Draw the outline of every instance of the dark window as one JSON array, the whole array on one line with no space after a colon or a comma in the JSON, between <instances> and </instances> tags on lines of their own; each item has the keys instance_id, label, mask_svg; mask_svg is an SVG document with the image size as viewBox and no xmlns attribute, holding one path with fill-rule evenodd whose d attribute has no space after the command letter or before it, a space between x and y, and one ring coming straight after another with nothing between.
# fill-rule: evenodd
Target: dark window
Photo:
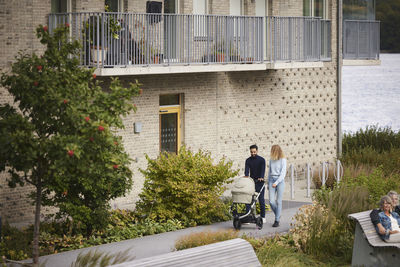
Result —
<instances>
[{"instance_id":1,"label":"dark window","mask_svg":"<svg viewBox=\"0 0 400 267\"><path fill-rule=\"evenodd\" d=\"M64 13L68 12L68 0L51 0L51 12L54 13Z\"/></svg>"},{"instance_id":2,"label":"dark window","mask_svg":"<svg viewBox=\"0 0 400 267\"><path fill-rule=\"evenodd\" d=\"M177 105L181 104L180 103L179 100L179 94L172 94L168 95L160 95L160 106Z\"/></svg>"},{"instance_id":3,"label":"dark window","mask_svg":"<svg viewBox=\"0 0 400 267\"><path fill-rule=\"evenodd\" d=\"M119 0L105 0L105 5L108 6L108 10L106 11L111 12L120 12L119 7Z\"/></svg>"}]
</instances>

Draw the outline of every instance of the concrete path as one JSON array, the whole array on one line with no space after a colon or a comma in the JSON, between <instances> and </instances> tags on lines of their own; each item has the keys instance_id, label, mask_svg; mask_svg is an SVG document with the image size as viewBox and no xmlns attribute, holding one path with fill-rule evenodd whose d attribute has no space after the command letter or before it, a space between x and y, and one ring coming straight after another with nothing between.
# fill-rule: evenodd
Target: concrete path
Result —
<instances>
[{"instance_id":1,"label":"concrete path","mask_svg":"<svg viewBox=\"0 0 400 267\"><path fill-rule=\"evenodd\" d=\"M196 232L213 231L233 229L232 221L228 221L209 225L193 227L171 232L148 236L92 247L45 256L40 257L40 262L46 261L46 267L69 267L74 260L75 260L79 253L91 250L105 251L111 253L116 253L130 249L136 260L137 259L171 252L174 248L176 240L183 236ZM266 216L267 222L260 231L258 230L255 224L243 225L240 234L245 234L249 236L260 237L273 235L277 233L283 233L288 232L293 217L301 206L310 202L304 202L284 200L280 226L276 228L271 227L274 221L274 216L273 212L267 212Z\"/></svg>"}]
</instances>

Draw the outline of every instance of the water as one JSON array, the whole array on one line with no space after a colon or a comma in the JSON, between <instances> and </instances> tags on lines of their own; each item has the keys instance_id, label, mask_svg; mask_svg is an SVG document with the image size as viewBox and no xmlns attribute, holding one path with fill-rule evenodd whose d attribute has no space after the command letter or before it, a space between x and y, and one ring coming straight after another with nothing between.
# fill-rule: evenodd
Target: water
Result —
<instances>
[{"instance_id":1,"label":"water","mask_svg":"<svg viewBox=\"0 0 400 267\"><path fill-rule=\"evenodd\" d=\"M342 70L342 130L345 132L354 132L361 128L365 129L366 125L390 126L393 130L400 131L400 54L380 54L381 66L344 66Z\"/></svg>"}]
</instances>

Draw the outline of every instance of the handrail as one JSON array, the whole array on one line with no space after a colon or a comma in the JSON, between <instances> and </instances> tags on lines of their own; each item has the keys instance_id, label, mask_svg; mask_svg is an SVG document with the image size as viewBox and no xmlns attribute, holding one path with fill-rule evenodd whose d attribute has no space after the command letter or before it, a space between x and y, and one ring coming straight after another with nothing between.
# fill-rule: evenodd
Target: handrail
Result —
<instances>
[{"instance_id":1,"label":"handrail","mask_svg":"<svg viewBox=\"0 0 400 267\"><path fill-rule=\"evenodd\" d=\"M380 47L380 21L364 20L343 20L343 59L370 59L374 60L379 59Z\"/></svg>"},{"instance_id":2,"label":"handrail","mask_svg":"<svg viewBox=\"0 0 400 267\"><path fill-rule=\"evenodd\" d=\"M49 14L49 30L51 31L60 24L70 23L70 37L79 40L82 44L81 65L99 67L132 66L206 64L248 63L278 62L280 61L295 62L331 60L331 21L310 17L275 17L211 15L177 14L151 14L108 12L70 12L72 13Z\"/></svg>"}]
</instances>

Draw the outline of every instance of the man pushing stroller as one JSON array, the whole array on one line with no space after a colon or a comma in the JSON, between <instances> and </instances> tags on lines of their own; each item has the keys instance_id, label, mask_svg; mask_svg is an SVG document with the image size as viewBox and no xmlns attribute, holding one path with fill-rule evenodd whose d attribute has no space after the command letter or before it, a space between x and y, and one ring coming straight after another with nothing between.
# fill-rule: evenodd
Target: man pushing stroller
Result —
<instances>
[{"instance_id":1,"label":"man pushing stroller","mask_svg":"<svg viewBox=\"0 0 400 267\"><path fill-rule=\"evenodd\" d=\"M265 214L265 196L264 198L265 186L264 179L265 173L266 163L264 158L258 155L258 149L257 145L250 145L250 152L251 156L245 160L245 177L248 178L249 176L254 180L255 186L255 192L259 193L258 198L260 205L260 214L262 218L263 223L266 223ZM246 204L246 212L250 211L250 204Z\"/></svg>"},{"instance_id":2,"label":"man pushing stroller","mask_svg":"<svg viewBox=\"0 0 400 267\"><path fill-rule=\"evenodd\" d=\"M256 145L251 145L250 150L251 156L245 161L245 177L239 178L234 185L231 191L232 195L232 205L231 210L233 217L233 225L235 229L239 230L242 224L255 223L261 230L265 219L265 205L264 192L265 185L264 181L265 165L265 159L257 155L258 149ZM259 217L256 216L256 206L257 198L260 204L261 216ZM246 208L246 212L242 213L239 208L240 204L245 204Z\"/></svg>"}]
</instances>

